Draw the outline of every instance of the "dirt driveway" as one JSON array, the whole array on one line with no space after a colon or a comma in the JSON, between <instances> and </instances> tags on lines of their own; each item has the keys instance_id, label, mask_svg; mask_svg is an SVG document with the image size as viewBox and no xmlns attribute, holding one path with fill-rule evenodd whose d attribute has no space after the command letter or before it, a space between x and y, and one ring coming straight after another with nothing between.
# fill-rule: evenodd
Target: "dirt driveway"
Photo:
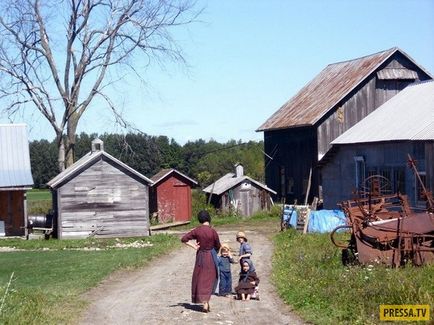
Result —
<instances>
[{"instance_id":1,"label":"dirt driveway","mask_svg":"<svg viewBox=\"0 0 434 325\"><path fill-rule=\"evenodd\" d=\"M212 295L210 303L211 313L201 313L199 305L191 304L190 287L195 255L194 250L186 246L154 261L152 264L133 272L116 274L107 279L99 286L87 294L85 298L92 302L88 309L81 317L80 324L228 324L303 324L302 320L295 315L279 300L270 282L272 245L267 235L259 230L244 228L254 253L253 260L261 281L259 286L260 300L243 301ZM235 240L236 229L217 229L222 243L226 243L237 253L239 245ZM233 284L237 283L239 266L234 264L232 270Z\"/></svg>"}]
</instances>

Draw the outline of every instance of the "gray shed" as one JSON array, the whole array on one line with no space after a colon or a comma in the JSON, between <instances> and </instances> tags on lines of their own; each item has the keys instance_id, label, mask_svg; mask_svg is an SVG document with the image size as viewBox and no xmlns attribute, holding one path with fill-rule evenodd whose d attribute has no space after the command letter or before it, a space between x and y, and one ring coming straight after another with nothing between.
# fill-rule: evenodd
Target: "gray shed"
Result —
<instances>
[{"instance_id":1,"label":"gray shed","mask_svg":"<svg viewBox=\"0 0 434 325\"><path fill-rule=\"evenodd\" d=\"M90 236L103 237L116 237L145 236L149 234L150 225L149 220L149 186L154 182L104 151L102 140L97 139L92 142L92 150L68 168L47 183L52 191L56 233L59 238L81 238Z\"/></svg>"},{"instance_id":2,"label":"gray shed","mask_svg":"<svg viewBox=\"0 0 434 325\"><path fill-rule=\"evenodd\" d=\"M272 202L270 194L276 194L276 192L265 185L245 175L243 167L240 163L235 166L236 170L236 173L228 173L207 187L203 191L206 193L208 201L211 195L211 203L215 208L224 212L233 211L242 216L249 216L259 211L270 208Z\"/></svg>"},{"instance_id":3,"label":"gray shed","mask_svg":"<svg viewBox=\"0 0 434 325\"><path fill-rule=\"evenodd\" d=\"M25 235L27 216L26 191L32 188L33 184L33 180L31 171L28 136L25 124L0 124L0 236L10 236Z\"/></svg>"},{"instance_id":4,"label":"gray shed","mask_svg":"<svg viewBox=\"0 0 434 325\"><path fill-rule=\"evenodd\" d=\"M417 167L425 186L432 191L434 190L434 81L427 81L409 86L341 135L331 142L334 148L327 155L327 163L322 167L324 204L324 208L335 208L337 203L352 198L354 190L362 188L365 178L374 175L380 175L389 180L389 190L407 195L412 206L424 208L426 204L421 196L421 188L412 171L407 165L408 153L417 161Z\"/></svg>"}]
</instances>

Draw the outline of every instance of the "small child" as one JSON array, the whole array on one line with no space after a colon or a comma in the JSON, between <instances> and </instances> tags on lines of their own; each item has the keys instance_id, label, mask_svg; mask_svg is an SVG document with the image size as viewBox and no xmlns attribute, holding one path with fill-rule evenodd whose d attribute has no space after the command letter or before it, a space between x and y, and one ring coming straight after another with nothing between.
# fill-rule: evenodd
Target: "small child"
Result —
<instances>
[{"instance_id":1,"label":"small child","mask_svg":"<svg viewBox=\"0 0 434 325\"><path fill-rule=\"evenodd\" d=\"M255 271L252 271L252 264L250 260L246 260L242 262L242 271L240 272L240 276L238 286L235 288L238 298L244 301L246 300L250 300L251 297L259 283L259 279L257 276Z\"/></svg>"},{"instance_id":2,"label":"small child","mask_svg":"<svg viewBox=\"0 0 434 325\"><path fill-rule=\"evenodd\" d=\"M229 246L223 244L220 248L218 256L219 276L219 296L226 296L232 294L232 280L231 267L231 263L236 263L233 258L231 254Z\"/></svg>"},{"instance_id":3,"label":"small child","mask_svg":"<svg viewBox=\"0 0 434 325\"><path fill-rule=\"evenodd\" d=\"M247 238L244 232L240 231L239 231L236 236L236 240L240 243L239 256L239 260L241 269L242 271L242 264L245 260L249 260L251 265L252 271L255 271L255 268L253 264L250 259L250 258L252 254L252 250L251 246L247 243Z\"/></svg>"}]
</instances>

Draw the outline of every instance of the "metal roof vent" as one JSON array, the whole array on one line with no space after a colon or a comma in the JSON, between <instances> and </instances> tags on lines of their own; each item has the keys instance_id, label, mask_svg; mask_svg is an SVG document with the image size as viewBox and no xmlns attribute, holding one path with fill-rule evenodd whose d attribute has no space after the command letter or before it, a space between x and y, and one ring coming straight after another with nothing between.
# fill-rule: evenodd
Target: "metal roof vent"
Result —
<instances>
[{"instance_id":1,"label":"metal roof vent","mask_svg":"<svg viewBox=\"0 0 434 325\"><path fill-rule=\"evenodd\" d=\"M91 152L104 151L104 144L102 140L98 138L97 138L93 140L91 144Z\"/></svg>"},{"instance_id":2,"label":"metal roof vent","mask_svg":"<svg viewBox=\"0 0 434 325\"><path fill-rule=\"evenodd\" d=\"M243 165L239 163L238 162L235 166L235 171L236 177L240 177L244 176L244 172Z\"/></svg>"}]
</instances>

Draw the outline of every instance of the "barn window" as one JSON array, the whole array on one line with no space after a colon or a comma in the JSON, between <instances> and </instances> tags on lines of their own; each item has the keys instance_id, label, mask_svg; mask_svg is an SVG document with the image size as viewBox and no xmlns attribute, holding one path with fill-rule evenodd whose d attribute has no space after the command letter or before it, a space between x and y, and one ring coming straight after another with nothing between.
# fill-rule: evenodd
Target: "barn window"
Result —
<instances>
[{"instance_id":1,"label":"barn window","mask_svg":"<svg viewBox=\"0 0 434 325\"><path fill-rule=\"evenodd\" d=\"M365 160L363 156L356 156L354 157L355 165L355 186L358 190L361 187L364 181L365 177Z\"/></svg>"}]
</instances>

